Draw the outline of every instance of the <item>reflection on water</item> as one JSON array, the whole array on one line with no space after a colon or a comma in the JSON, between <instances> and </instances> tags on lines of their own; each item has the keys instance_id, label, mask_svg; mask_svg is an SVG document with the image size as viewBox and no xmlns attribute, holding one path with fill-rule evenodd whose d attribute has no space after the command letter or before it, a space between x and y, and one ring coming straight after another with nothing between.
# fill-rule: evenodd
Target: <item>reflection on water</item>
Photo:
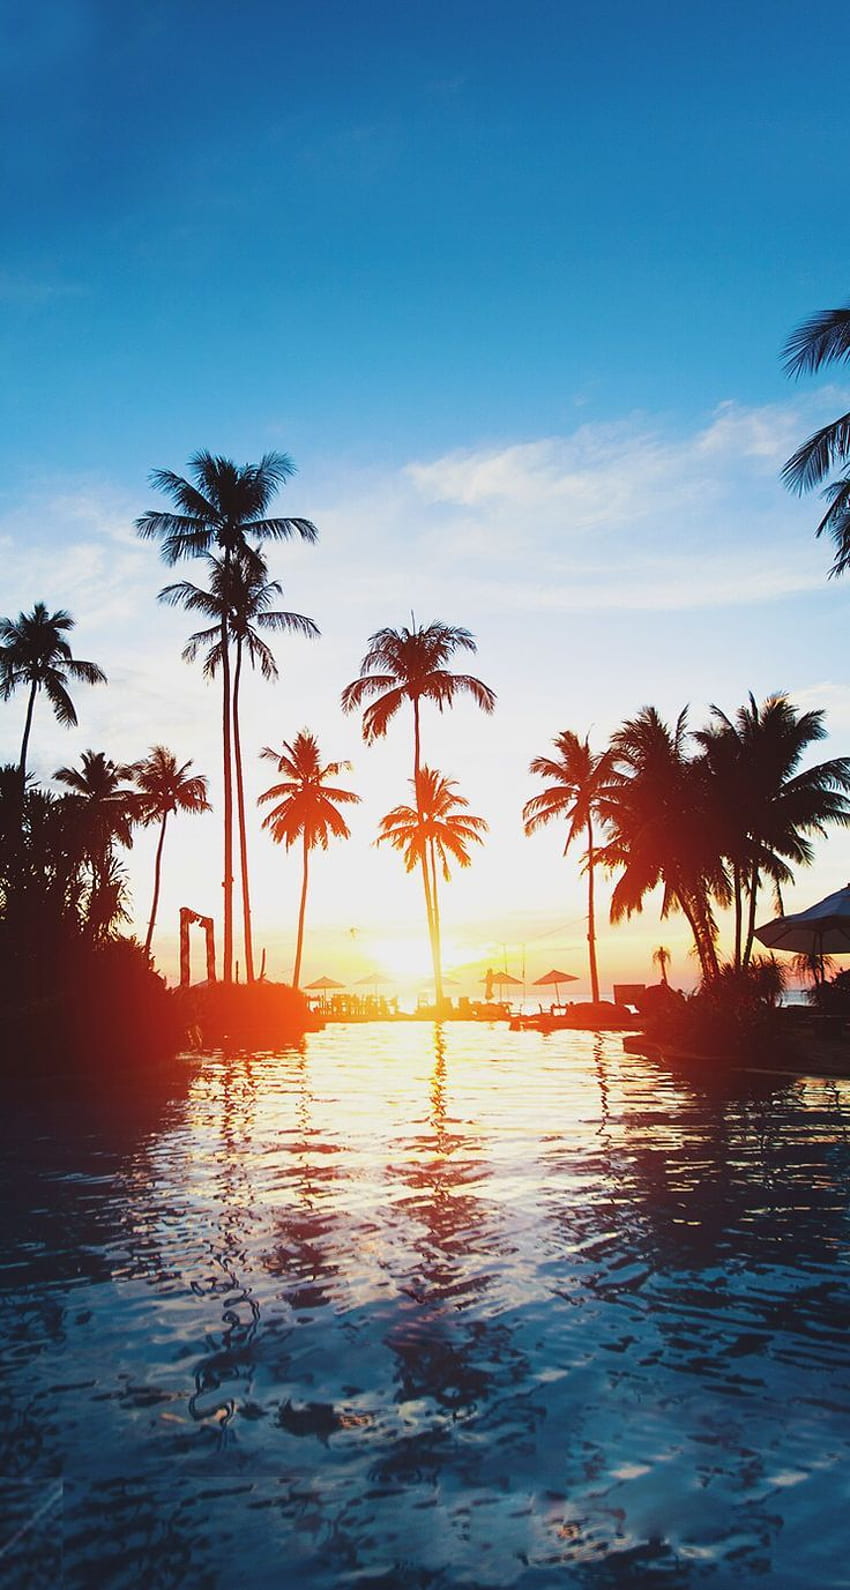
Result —
<instances>
[{"instance_id":1,"label":"reflection on water","mask_svg":"<svg viewBox=\"0 0 850 1590\"><path fill-rule=\"evenodd\" d=\"M6 1585L128 1586L448 1587L847 1585L842 1524L850 1454L850 1281L847 1264L850 1084L745 1079L741 1087L697 1085L623 1053L618 1037L406 1024L332 1029L310 1037L303 1050L247 1058L200 1057L166 1098L22 1102L5 1120L3 1145L2 1456Z\"/></svg>"}]
</instances>

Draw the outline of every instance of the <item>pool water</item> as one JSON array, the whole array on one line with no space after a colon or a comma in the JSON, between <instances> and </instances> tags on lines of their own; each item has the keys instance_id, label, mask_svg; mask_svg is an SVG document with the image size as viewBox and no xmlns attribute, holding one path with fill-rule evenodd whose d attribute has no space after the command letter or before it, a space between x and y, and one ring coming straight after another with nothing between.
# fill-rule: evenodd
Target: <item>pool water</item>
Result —
<instances>
[{"instance_id":1,"label":"pool water","mask_svg":"<svg viewBox=\"0 0 850 1590\"><path fill-rule=\"evenodd\" d=\"M411 1023L330 1027L288 1053L187 1059L183 1079L155 1096L115 1085L88 1097L61 1087L17 1101L2 1124L2 1582L3 1586L365 1587L384 1590L572 1586L850 1586L846 1517L850 1479L849 1083L746 1074L700 1082L624 1052L618 1035L512 1033L499 1026Z\"/></svg>"}]
</instances>

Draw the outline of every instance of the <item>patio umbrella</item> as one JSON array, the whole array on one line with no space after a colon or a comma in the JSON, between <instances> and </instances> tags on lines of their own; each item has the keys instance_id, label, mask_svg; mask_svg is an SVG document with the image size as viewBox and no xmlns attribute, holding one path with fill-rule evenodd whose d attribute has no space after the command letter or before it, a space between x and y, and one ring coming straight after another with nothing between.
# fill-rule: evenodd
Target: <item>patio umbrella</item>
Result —
<instances>
[{"instance_id":1,"label":"patio umbrella","mask_svg":"<svg viewBox=\"0 0 850 1590\"><path fill-rule=\"evenodd\" d=\"M534 986L555 986L556 1003L560 1003L559 985L579 980L575 976L556 969L553 969L534 981Z\"/></svg>"},{"instance_id":2,"label":"patio umbrella","mask_svg":"<svg viewBox=\"0 0 850 1590\"><path fill-rule=\"evenodd\" d=\"M377 997L377 991L380 986L391 983L393 979L376 971L365 975L356 980L356 986L371 986Z\"/></svg>"},{"instance_id":3,"label":"patio umbrella","mask_svg":"<svg viewBox=\"0 0 850 1590\"><path fill-rule=\"evenodd\" d=\"M850 884L825 898L804 911L777 918L756 929L756 936L767 948L785 950L794 953L819 956L841 954L850 954Z\"/></svg>"},{"instance_id":4,"label":"patio umbrella","mask_svg":"<svg viewBox=\"0 0 850 1590\"><path fill-rule=\"evenodd\" d=\"M492 997L492 990L494 983L501 989L510 986L523 986L522 980L517 978L506 972L494 972L488 968L487 974L478 980L485 983L485 998L488 1002Z\"/></svg>"},{"instance_id":5,"label":"patio umbrella","mask_svg":"<svg viewBox=\"0 0 850 1590\"><path fill-rule=\"evenodd\" d=\"M306 989L326 991L333 990L339 990L345 987L345 984L327 976L323 976L318 978L306 985L304 985Z\"/></svg>"}]
</instances>

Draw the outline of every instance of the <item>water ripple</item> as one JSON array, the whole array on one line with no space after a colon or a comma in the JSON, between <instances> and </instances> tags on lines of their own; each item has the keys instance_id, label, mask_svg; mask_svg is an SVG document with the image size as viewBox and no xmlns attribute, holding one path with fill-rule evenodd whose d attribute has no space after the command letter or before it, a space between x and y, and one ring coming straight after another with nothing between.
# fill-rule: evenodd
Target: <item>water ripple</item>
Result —
<instances>
[{"instance_id":1,"label":"water ripple","mask_svg":"<svg viewBox=\"0 0 850 1590\"><path fill-rule=\"evenodd\" d=\"M692 1080L623 1053L616 1036L518 1033L455 1023L444 1030L417 1024L327 1029L297 1051L233 1059L198 1056L174 1096L23 1101L3 1136L2 1417L8 1583L54 1584L59 1536L68 1585L280 1586L281 1565L299 1587L456 1587L637 1586L844 1586L843 1506L850 1464L848 1211L850 1083Z\"/></svg>"}]
</instances>

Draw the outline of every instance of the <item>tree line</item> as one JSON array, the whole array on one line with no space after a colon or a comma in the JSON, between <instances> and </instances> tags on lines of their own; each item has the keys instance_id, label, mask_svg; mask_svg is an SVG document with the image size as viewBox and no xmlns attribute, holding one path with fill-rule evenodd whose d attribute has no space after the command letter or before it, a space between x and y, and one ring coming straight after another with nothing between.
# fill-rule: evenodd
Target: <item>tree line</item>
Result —
<instances>
[{"instance_id":1,"label":"tree line","mask_svg":"<svg viewBox=\"0 0 850 1590\"><path fill-rule=\"evenodd\" d=\"M631 915L660 886L662 916L679 909L688 921L703 980L716 979L721 965L717 911L731 909L734 923L730 965L745 968L752 958L758 903L766 883L781 911L781 890L812 857L811 838L850 821L850 758L836 758L801 771L803 755L825 734L822 712L798 712L785 695L772 695L759 706L752 695L731 717L714 705L707 725L690 731L684 710L671 727L651 705L624 723L600 753L570 728L555 736L553 754L534 757L529 771L545 785L523 808L526 833L557 819L566 825L564 850L581 838L588 891L588 949L592 998L599 1000L594 891L597 867L616 877L611 904L612 922ZM3 772L3 862L0 871L0 910L7 919L27 878L29 899L37 882L95 936L110 933L127 912L116 845L130 845L134 824L160 823L145 951L149 955L157 916L166 825L171 815L209 811L207 780L161 745L135 764L117 764L102 752L84 751L79 769L59 768L60 795L33 788L26 768L36 700L42 690L61 724L78 722L68 685L105 683L101 667L73 656L68 636L75 622L65 609L52 613L39 601L31 612L0 620L0 696L26 689L25 721L18 766ZM283 634L317 637L314 620L276 606L282 586L270 577L265 552L271 543L297 538L312 544L319 534L311 520L272 514L275 496L295 472L289 454L272 452L245 466L203 450L191 458L187 476L156 469L150 480L170 505L148 509L135 523L141 538L157 541L165 564L197 559L207 576L201 584L183 580L163 587L159 600L198 616L205 625L190 635L182 655L220 683L223 802L223 982L233 981L235 844L238 849L246 980L255 981L240 704L245 665L273 681L278 673L270 638ZM383 816L378 832L421 877L437 1004L443 1000L438 881L450 878L450 861L465 867L488 825L469 811L455 781L422 760L421 707L428 700L442 712L463 695L490 714L496 695L481 679L448 666L457 652L477 650L469 630L437 621L407 626L372 634L357 677L341 693L343 711L361 710L364 742L382 738L403 705L411 709L413 732L412 799ZM293 982L300 982L310 852L350 833L341 810L360 798L336 782L348 764L324 761L316 738L305 728L279 749L263 748L281 778L258 798L269 809L262 823L277 843L302 845L302 869ZM850 415L809 437L784 468L785 483L798 492L819 485L837 462L845 465L844 477L826 487L829 508L817 528L836 541L835 575L850 567ZM799 374L850 357L850 307L816 316L793 334L786 347L788 373Z\"/></svg>"}]
</instances>

